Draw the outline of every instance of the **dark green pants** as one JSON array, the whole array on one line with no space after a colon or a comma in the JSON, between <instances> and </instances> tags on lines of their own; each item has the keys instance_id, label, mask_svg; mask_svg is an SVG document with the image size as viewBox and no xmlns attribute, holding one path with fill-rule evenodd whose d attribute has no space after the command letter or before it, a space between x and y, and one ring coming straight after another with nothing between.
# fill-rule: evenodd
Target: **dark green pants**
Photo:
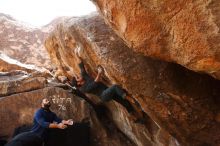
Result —
<instances>
[{"instance_id":1,"label":"dark green pants","mask_svg":"<svg viewBox=\"0 0 220 146\"><path fill-rule=\"evenodd\" d=\"M132 106L128 100L126 98L125 100L126 92L118 85L114 85L110 87L103 91L101 95L101 99L103 102L107 102L113 99L114 100L122 105L126 108L129 113L135 110L133 108Z\"/></svg>"}]
</instances>

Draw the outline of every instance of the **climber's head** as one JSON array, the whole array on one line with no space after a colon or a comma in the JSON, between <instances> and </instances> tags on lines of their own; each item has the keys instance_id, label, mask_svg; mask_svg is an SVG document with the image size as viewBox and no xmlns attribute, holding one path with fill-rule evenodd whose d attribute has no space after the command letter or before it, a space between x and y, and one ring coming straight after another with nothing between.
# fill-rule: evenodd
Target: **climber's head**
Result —
<instances>
[{"instance_id":1,"label":"climber's head","mask_svg":"<svg viewBox=\"0 0 220 146\"><path fill-rule=\"evenodd\" d=\"M72 86L78 87L82 86L85 82L86 81L82 78L84 77L79 76L81 77L74 77L72 80Z\"/></svg>"}]
</instances>

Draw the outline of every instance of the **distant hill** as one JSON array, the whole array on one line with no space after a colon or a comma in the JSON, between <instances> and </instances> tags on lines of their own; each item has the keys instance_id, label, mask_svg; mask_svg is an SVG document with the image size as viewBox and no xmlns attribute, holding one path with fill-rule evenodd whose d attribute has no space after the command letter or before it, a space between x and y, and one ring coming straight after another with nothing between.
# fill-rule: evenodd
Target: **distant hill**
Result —
<instances>
[{"instance_id":1,"label":"distant hill","mask_svg":"<svg viewBox=\"0 0 220 146\"><path fill-rule=\"evenodd\" d=\"M30 25L24 23L15 19L9 15L1 13L0 14L0 51L8 56L26 64L34 64L38 66L50 67L51 66L51 62L49 58L48 54L44 46L44 41L45 39L48 35L55 27L58 22L62 21L62 20L67 17L59 17L55 19L48 24L42 27L37 28Z\"/></svg>"}]
</instances>

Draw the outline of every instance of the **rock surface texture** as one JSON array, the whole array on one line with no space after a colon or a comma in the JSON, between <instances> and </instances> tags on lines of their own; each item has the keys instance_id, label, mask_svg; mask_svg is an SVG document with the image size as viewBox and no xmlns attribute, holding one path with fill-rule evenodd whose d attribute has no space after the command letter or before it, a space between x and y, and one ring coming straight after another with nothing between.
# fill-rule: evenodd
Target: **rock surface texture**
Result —
<instances>
[{"instance_id":1,"label":"rock surface texture","mask_svg":"<svg viewBox=\"0 0 220 146\"><path fill-rule=\"evenodd\" d=\"M13 59L9 57L3 53L0 52L0 72L8 72L16 70L21 70L29 72L33 72L34 70L37 71L45 71L47 70L43 67L38 67L35 65L26 64L22 63L17 60Z\"/></svg>"},{"instance_id":2,"label":"rock surface texture","mask_svg":"<svg viewBox=\"0 0 220 146\"><path fill-rule=\"evenodd\" d=\"M148 48L156 47L156 54L166 60L173 60L169 53L167 45L171 45L167 41L168 35L163 33L165 32L156 28L166 29L160 25L160 21L145 26L145 19L149 20L147 16L140 17L136 16L140 21L133 22L133 28L129 27L132 22L133 17L129 15L118 17L115 13L111 18L127 21L127 17L130 16L129 23L120 25L126 34L124 38L129 45L130 40L126 38L132 37L134 40L132 46L136 51L127 47L121 39L105 24L103 19L97 14L95 14L81 18L71 18L58 25L57 29L52 32L45 43L52 60L58 66L60 74L64 74L68 76L79 73L79 69L75 61L75 49L80 47L80 54L85 64L87 70L91 75L95 77L97 73L97 65L101 65L106 70L102 81L109 85L116 83L126 89L139 104L139 110L143 110L145 122L141 124L128 119L129 115L123 107L115 102L110 102L106 104L111 114L112 120L125 135L138 146L155 145L167 145L171 146L178 145L189 146L196 145L209 145L218 146L220 143L220 124L218 120L220 109L220 102L219 98L220 94L220 82L207 75L203 75L190 71L179 65L174 64L152 59L145 56L152 53L151 50L144 49L145 43L148 42ZM115 12L119 6L116 2L112 1L108 2L102 1L107 3L100 6L102 11L109 5L114 5L116 10L111 12ZM117 1L125 5L119 8L123 10L135 2L133 1ZM140 3L135 1L137 7L141 9L143 4L146 8L146 13L149 6L147 2ZM144 15L145 11L134 11L129 9L131 14L136 14ZM154 4L155 9L159 8L157 4L165 4L159 2ZM135 32L128 36L127 31L132 30ZM149 14L154 21L157 17ZM177 51L177 47L173 47L173 53ZM198 44L189 49L194 50ZM160 52L162 46L166 50ZM144 31L149 31L149 33L144 35ZM195 35L196 41L201 41ZM216 58L216 66L218 69L218 63ZM210 49L205 48L205 51L210 51ZM202 58L200 55L201 61L208 56ZM163 46L159 42L167 44ZM203 52L202 55L210 55ZM197 66L197 60L193 66ZM103 4L98 1L98 5ZM116 30L117 26L112 27ZM152 28L153 35L150 33ZM108 10L106 10L106 15L108 14ZM180 34L175 37L181 37ZM180 54L177 60L181 58ZM122 35L119 30L118 34ZM176 4L180 4L179 0ZM155 41L150 40L155 38ZM154 35L157 35L156 39Z\"/></svg>"},{"instance_id":3,"label":"rock surface texture","mask_svg":"<svg viewBox=\"0 0 220 146\"><path fill-rule=\"evenodd\" d=\"M218 79L220 79L220 32L219 34L220 24L219 18L220 10L220 4L218 0L164 0L166 1L153 0L90 0L94 2L101 13L105 20L118 35L125 41L127 45L135 51L141 53L146 56L163 60L177 63L191 70L198 72L204 72L209 74Z\"/></svg>"},{"instance_id":4,"label":"rock surface texture","mask_svg":"<svg viewBox=\"0 0 220 146\"><path fill-rule=\"evenodd\" d=\"M43 74L37 76L33 74L24 75L17 72L16 75L11 72L3 77L1 74L0 83L0 112L1 110L0 119L0 138L4 137L8 139L12 136L14 129L19 127L23 125L28 125L32 124L34 112L40 107L42 98L47 98L51 101L52 105L51 110L55 112L58 116L64 119L73 119L75 123L85 122L89 122L91 130L90 131L90 140L91 146L107 146L112 145L129 146L133 146L132 142L128 139L119 131L115 127L115 126L107 121L99 120L93 108L83 99L61 88L53 86L48 82ZM5 88L7 85L7 89Z\"/></svg>"},{"instance_id":5,"label":"rock surface texture","mask_svg":"<svg viewBox=\"0 0 220 146\"><path fill-rule=\"evenodd\" d=\"M47 52L45 49L44 45L44 41L48 34L53 28L53 24L48 25L47 27L37 28L33 28L32 26L28 26L14 19L7 15L0 13L0 51L8 56L21 62L27 64L34 64L38 66L42 66L47 67L51 66L51 63ZM53 22L56 23L58 22Z\"/></svg>"}]
</instances>

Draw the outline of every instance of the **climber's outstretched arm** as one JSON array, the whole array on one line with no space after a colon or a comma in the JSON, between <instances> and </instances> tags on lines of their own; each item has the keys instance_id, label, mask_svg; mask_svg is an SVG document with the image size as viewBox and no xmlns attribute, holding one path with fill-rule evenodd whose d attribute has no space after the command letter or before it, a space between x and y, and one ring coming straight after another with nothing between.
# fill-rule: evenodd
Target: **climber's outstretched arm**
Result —
<instances>
[{"instance_id":1,"label":"climber's outstretched arm","mask_svg":"<svg viewBox=\"0 0 220 146\"><path fill-rule=\"evenodd\" d=\"M103 71L103 70L100 66L98 69L98 73L94 81L96 82L100 81L101 75Z\"/></svg>"},{"instance_id":2,"label":"climber's outstretched arm","mask_svg":"<svg viewBox=\"0 0 220 146\"><path fill-rule=\"evenodd\" d=\"M80 58L79 54L77 50L75 51L76 61L79 65L82 61L81 56Z\"/></svg>"}]
</instances>

